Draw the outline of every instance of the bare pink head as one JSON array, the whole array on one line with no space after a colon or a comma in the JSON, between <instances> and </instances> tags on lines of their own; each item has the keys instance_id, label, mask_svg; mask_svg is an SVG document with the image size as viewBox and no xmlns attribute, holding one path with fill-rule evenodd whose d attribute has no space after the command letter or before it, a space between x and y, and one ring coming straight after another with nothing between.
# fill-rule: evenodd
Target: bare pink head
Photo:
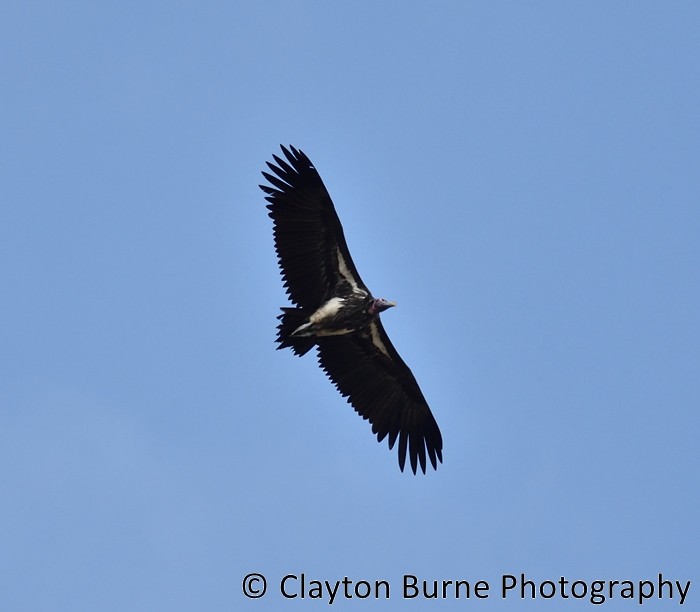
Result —
<instances>
[{"instance_id":1,"label":"bare pink head","mask_svg":"<svg viewBox=\"0 0 700 612\"><path fill-rule=\"evenodd\" d=\"M375 315L388 309L389 308L396 306L396 304L383 298L378 298L373 300L368 309L368 311L371 315Z\"/></svg>"}]
</instances>

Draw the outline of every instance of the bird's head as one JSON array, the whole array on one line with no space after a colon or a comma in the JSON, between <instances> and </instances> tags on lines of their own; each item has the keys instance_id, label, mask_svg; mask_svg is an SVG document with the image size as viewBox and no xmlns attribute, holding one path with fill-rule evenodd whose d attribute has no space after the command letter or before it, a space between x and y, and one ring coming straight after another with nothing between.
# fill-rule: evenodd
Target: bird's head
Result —
<instances>
[{"instance_id":1,"label":"bird's head","mask_svg":"<svg viewBox=\"0 0 700 612\"><path fill-rule=\"evenodd\" d=\"M396 306L396 304L383 298L377 298L371 303L368 310L371 315L375 315L388 309L389 308Z\"/></svg>"}]
</instances>

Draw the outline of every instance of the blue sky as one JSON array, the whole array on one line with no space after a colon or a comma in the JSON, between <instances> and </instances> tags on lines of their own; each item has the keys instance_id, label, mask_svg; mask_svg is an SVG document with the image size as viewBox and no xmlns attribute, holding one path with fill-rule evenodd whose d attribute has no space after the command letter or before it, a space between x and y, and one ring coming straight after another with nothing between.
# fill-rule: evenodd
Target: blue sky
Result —
<instances>
[{"instance_id":1,"label":"blue sky","mask_svg":"<svg viewBox=\"0 0 700 612\"><path fill-rule=\"evenodd\" d=\"M658 576L692 583L684 609L700 606L700 564L696 539L700 502L700 275L700 8L696 2L442 2L438 3L232 2L9 2L0 9L1 128L0 167L0 345L0 608L16 611L277 610L326 607L326 601L283 598L278 585L284 575L305 573L309 580L390 580L391 599L366 602L337 598L332 608L538 610L544 606L592 609L590 601L498 598L499 576L524 573L534 580L654 580ZM258 174L282 143L301 147L316 164L336 204L356 266L373 292L399 303L383 317L388 334L417 377L444 434L444 465L423 477L399 472L396 459L335 391L312 359L274 351L275 315L285 302ZM406 572L427 580L487 580L494 590L487 600L414 602L402 600L398 584ZM268 577L269 593L257 602L243 598L240 582L251 571ZM644 609L677 609L678 598L649 601ZM602 607L608 610L636 609L639 604L618 598Z\"/></svg>"}]
</instances>

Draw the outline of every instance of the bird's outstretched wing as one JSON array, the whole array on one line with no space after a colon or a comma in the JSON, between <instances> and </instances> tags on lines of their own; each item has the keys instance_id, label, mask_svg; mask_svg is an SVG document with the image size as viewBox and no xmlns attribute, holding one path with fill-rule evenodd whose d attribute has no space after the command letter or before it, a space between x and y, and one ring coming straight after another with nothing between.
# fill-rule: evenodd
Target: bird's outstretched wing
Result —
<instances>
[{"instance_id":1,"label":"bird's outstretched wing","mask_svg":"<svg viewBox=\"0 0 700 612\"><path fill-rule=\"evenodd\" d=\"M352 334L318 338L319 363L341 393L361 416L372 424L372 429L380 443L387 435L390 450L398 439L398 458L400 468L403 472L407 451L414 475L419 462L422 472L426 472L426 453L433 467L437 470L437 461L442 462L442 439L440 431L427 403L412 373L391 343L379 319L375 319L368 328Z\"/></svg>"},{"instance_id":2,"label":"bird's outstretched wing","mask_svg":"<svg viewBox=\"0 0 700 612\"><path fill-rule=\"evenodd\" d=\"M268 166L274 174L263 172L264 176L272 186L260 185L268 202L269 216L273 219L275 246L287 294L295 305L307 309L314 309L340 290L351 291L358 288L368 292L351 259L340 222L329 194L318 172L303 152L291 146L287 149L281 146L286 161L273 154L276 165L268 162Z\"/></svg>"}]
</instances>

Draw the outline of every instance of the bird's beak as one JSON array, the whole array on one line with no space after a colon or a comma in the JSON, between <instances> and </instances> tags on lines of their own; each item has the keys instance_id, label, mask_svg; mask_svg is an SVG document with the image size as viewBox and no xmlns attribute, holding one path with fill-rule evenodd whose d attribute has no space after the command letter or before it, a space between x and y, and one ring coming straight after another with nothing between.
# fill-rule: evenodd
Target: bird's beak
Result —
<instances>
[{"instance_id":1,"label":"bird's beak","mask_svg":"<svg viewBox=\"0 0 700 612\"><path fill-rule=\"evenodd\" d=\"M387 307L395 307L396 305L396 303L392 301L388 301L387 303Z\"/></svg>"}]
</instances>

